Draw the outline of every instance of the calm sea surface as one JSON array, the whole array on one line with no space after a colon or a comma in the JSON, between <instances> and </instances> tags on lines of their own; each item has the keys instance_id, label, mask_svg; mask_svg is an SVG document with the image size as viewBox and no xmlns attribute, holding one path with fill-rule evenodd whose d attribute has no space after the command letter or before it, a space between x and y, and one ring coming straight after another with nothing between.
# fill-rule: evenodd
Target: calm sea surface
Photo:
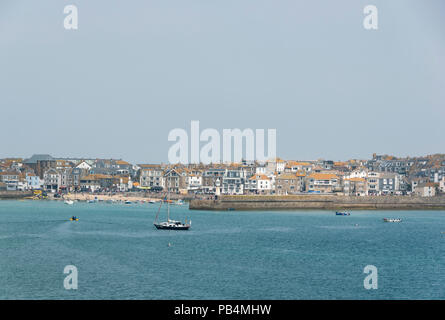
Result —
<instances>
[{"instance_id":1,"label":"calm sea surface","mask_svg":"<svg viewBox=\"0 0 445 320\"><path fill-rule=\"evenodd\" d=\"M351 216L337 216L331 211L273 211L253 212L231 211L219 212L189 211L187 206L172 206L172 218L182 220L187 216L193 218L191 231L157 231L152 224L158 208L157 204L138 204L76 203L70 206L54 201L0 201L0 299L445 299L445 211L353 211ZM362 271L367 264L378 267L378 290L364 290L363 280L367 276ZM63 271L68 264L78 268L78 290L65 290L63 284L66 275ZM403 223L383 223L383 217L401 217ZM80 217L80 221L72 222L67 219L73 215Z\"/></svg>"}]
</instances>

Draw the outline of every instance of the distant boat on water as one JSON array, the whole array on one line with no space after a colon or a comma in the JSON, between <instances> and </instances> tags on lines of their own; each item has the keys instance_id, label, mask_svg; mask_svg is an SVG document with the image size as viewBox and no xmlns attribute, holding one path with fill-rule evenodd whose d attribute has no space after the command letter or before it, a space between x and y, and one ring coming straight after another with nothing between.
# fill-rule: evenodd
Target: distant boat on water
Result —
<instances>
[{"instance_id":1,"label":"distant boat on water","mask_svg":"<svg viewBox=\"0 0 445 320\"><path fill-rule=\"evenodd\" d=\"M336 215L345 216L349 216L350 214L349 212L343 211L344 212L340 211L336 211L335 215L336 213Z\"/></svg>"},{"instance_id":2,"label":"distant boat on water","mask_svg":"<svg viewBox=\"0 0 445 320\"><path fill-rule=\"evenodd\" d=\"M402 219L398 218L384 218L384 220L383 218L384 222L402 222Z\"/></svg>"},{"instance_id":3,"label":"distant boat on water","mask_svg":"<svg viewBox=\"0 0 445 320\"><path fill-rule=\"evenodd\" d=\"M74 201L72 200L65 200L64 203L68 205L73 205L74 203Z\"/></svg>"}]
</instances>

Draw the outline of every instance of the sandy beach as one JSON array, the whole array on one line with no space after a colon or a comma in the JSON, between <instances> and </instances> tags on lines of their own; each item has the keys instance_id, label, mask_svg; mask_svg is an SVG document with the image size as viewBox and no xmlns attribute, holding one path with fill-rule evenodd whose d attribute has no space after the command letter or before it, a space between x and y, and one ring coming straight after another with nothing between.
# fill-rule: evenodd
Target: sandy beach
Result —
<instances>
[{"instance_id":1,"label":"sandy beach","mask_svg":"<svg viewBox=\"0 0 445 320\"><path fill-rule=\"evenodd\" d=\"M145 197L141 195L118 194L110 195L97 194L83 193L73 193L64 195L62 200L76 200L83 201L94 200L96 199L100 201L127 201L138 202L159 201L161 197L160 195L158 198L152 197Z\"/></svg>"},{"instance_id":2,"label":"sandy beach","mask_svg":"<svg viewBox=\"0 0 445 320\"><path fill-rule=\"evenodd\" d=\"M124 201L141 202L158 201L164 198L165 194L161 193L157 194L131 193L102 194L82 193L69 193L62 196L64 197L59 200L71 200L86 201L90 200L107 201ZM170 200L184 199L188 198L183 195L175 194L170 195Z\"/></svg>"}]
</instances>

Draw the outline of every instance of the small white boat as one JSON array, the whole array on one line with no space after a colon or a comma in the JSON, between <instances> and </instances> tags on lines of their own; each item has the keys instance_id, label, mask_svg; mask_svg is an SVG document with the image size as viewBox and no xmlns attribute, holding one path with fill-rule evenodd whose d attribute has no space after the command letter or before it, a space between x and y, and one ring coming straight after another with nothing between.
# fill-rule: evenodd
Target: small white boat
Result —
<instances>
[{"instance_id":1,"label":"small white boat","mask_svg":"<svg viewBox=\"0 0 445 320\"><path fill-rule=\"evenodd\" d=\"M384 218L384 220L383 218L384 222L402 222L402 219L398 218Z\"/></svg>"},{"instance_id":2,"label":"small white boat","mask_svg":"<svg viewBox=\"0 0 445 320\"><path fill-rule=\"evenodd\" d=\"M180 199L179 199L173 204L180 205L184 205L185 204L184 200Z\"/></svg>"},{"instance_id":3,"label":"small white boat","mask_svg":"<svg viewBox=\"0 0 445 320\"><path fill-rule=\"evenodd\" d=\"M64 203L68 205L73 205L74 203L74 201L72 200L65 200Z\"/></svg>"},{"instance_id":4,"label":"small white boat","mask_svg":"<svg viewBox=\"0 0 445 320\"><path fill-rule=\"evenodd\" d=\"M132 202L128 200L124 202L126 203L124 204L132 204Z\"/></svg>"}]
</instances>

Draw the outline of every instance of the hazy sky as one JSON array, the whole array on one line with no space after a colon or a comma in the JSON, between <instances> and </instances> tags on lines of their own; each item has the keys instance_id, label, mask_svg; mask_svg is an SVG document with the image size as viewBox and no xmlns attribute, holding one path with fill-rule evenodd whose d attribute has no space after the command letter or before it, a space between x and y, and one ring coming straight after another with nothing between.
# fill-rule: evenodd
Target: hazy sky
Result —
<instances>
[{"instance_id":1,"label":"hazy sky","mask_svg":"<svg viewBox=\"0 0 445 320\"><path fill-rule=\"evenodd\" d=\"M175 128L189 129L191 120L199 120L202 128L248 128L277 129L277 154L286 159L328 159L369 158L373 152L404 156L445 152L445 0L380 0L376 1L346 0L303 1L291 0L144 0L121 1L101 0L44 0L40 1L0 0L0 157L13 156L28 157L35 153L48 153L54 156L122 158L137 163L165 162L171 142L166 141L169 131ZM379 29L371 31L363 29L363 8L370 3L379 9ZM63 7L69 4L75 4L79 11L79 30L65 31Z\"/></svg>"}]
</instances>

